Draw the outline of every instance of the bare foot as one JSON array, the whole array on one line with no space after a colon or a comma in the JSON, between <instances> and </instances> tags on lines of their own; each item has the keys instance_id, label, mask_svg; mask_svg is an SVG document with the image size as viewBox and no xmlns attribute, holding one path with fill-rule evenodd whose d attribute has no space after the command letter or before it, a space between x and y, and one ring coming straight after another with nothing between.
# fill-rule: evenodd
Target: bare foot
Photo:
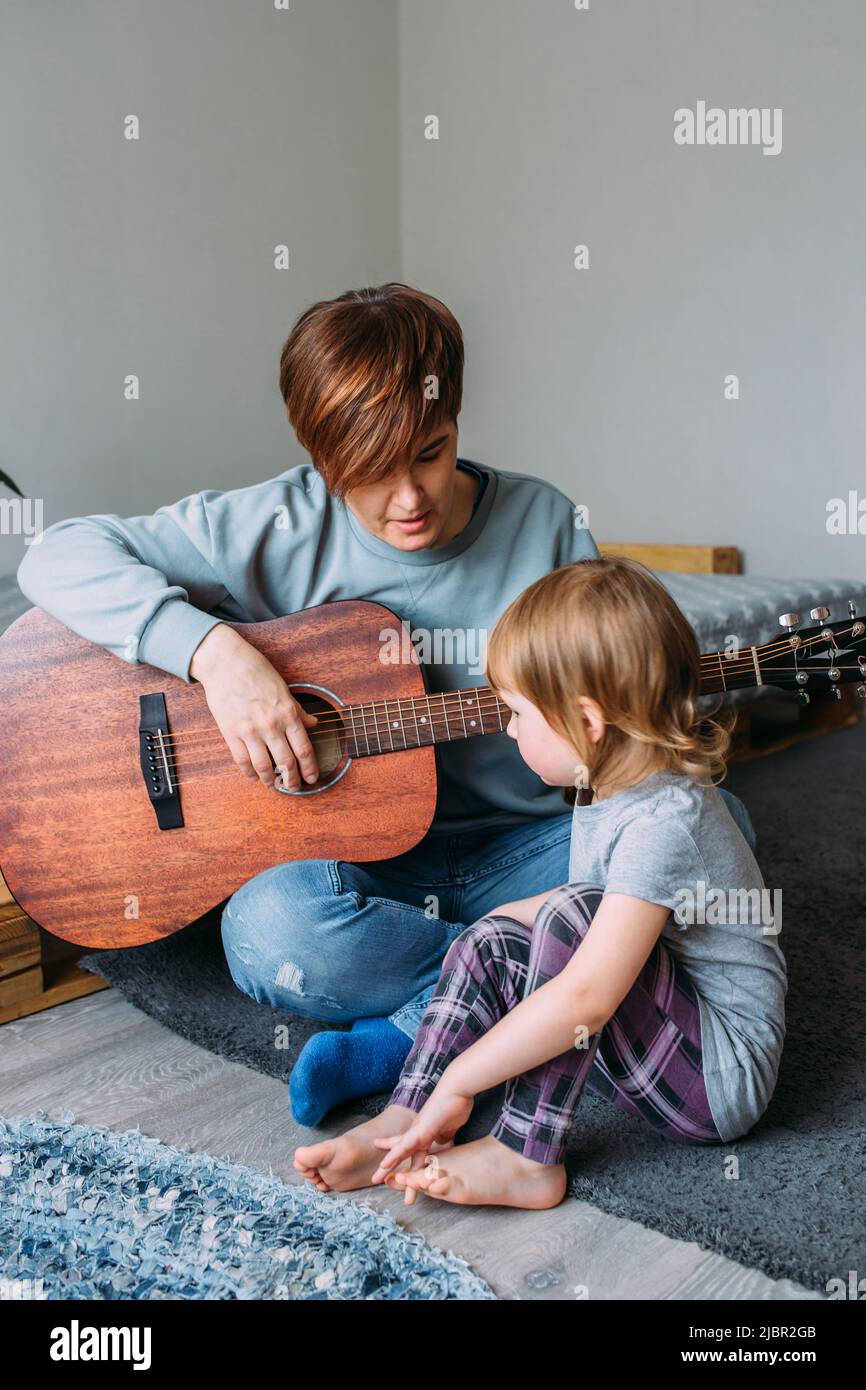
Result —
<instances>
[{"instance_id":1,"label":"bare foot","mask_svg":"<svg viewBox=\"0 0 866 1390\"><path fill-rule=\"evenodd\" d=\"M408 1171L397 1170L393 1178L395 1189L418 1189L435 1198L460 1204L486 1204L512 1206L530 1209L543 1209L558 1205L564 1197L567 1186L567 1173L564 1164L549 1165L528 1159L502 1143L491 1134L478 1140L458 1146L452 1146L444 1160L436 1157L428 1162L428 1166Z\"/></svg>"},{"instance_id":2,"label":"bare foot","mask_svg":"<svg viewBox=\"0 0 866 1390\"><path fill-rule=\"evenodd\" d=\"M347 1191L371 1185L371 1176L381 1162L384 1151L373 1146L372 1138L403 1134L417 1118L417 1112L397 1104L390 1104L378 1115L335 1138L296 1148L294 1156L294 1167L320 1191ZM453 1141L446 1145L434 1144L431 1153L453 1147Z\"/></svg>"}]
</instances>

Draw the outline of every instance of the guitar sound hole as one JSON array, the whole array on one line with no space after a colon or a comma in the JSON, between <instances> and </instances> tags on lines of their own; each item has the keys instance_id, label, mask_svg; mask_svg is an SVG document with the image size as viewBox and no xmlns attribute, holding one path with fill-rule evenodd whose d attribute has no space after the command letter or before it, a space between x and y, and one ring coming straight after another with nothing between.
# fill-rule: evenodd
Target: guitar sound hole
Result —
<instances>
[{"instance_id":1,"label":"guitar sound hole","mask_svg":"<svg viewBox=\"0 0 866 1390\"><path fill-rule=\"evenodd\" d=\"M319 782L326 780L344 762L344 749L341 743L343 724L337 708L316 692L289 686L291 693L301 708L319 717L319 724L308 730L315 754L319 771ZM313 788L318 784L304 784Z\"/></svg>"}]
</instances>

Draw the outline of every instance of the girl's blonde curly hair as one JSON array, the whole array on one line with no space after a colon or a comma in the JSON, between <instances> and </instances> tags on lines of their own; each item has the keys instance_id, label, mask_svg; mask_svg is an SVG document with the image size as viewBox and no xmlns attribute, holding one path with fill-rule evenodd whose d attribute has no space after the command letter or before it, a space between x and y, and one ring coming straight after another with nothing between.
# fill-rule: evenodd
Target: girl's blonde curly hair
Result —
<instances>
[{"instance_id":1,"label":"girl's blonde curly hair","mask_svg":"<svg viewBox=\"0 0 866 1390\"><path fill-rule=\"evenodd\" d=\"M646 566L623 556L580 561L547 574L524 590L501 615L491 634L486 648L485 678L494 689L515 691L537 707L549 725L579 753L591 787L612 776L632 740L655 749L660 767L686 774L708 786L724 776L735 711L713 716L699 712L700 653L694 630L663 585ZM597 745L586 738L577 699L581 695L595 700L603 713L606 729Z\"/></svg>"}]
</instances>

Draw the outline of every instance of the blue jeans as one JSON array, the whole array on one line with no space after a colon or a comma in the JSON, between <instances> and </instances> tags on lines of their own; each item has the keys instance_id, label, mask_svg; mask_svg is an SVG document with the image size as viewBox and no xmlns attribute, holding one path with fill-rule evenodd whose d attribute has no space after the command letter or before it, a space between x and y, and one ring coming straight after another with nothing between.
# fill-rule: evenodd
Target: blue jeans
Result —
<instances>
[{"instance_id":1,"label":"blue jeans","mask_svg":"<svg viewBox=\"0 0 866 1390\"><path fill-rule=\"evenodd\" d=\"M289 861L258 874L236 891L223 908L221 929L226 961L237 988L264 1004L313 1019L348 1024L358 1018L386 1016L413 1040L435 989L447 948L467 927L506 902L536 895L568 882L572 811L496 833L487 829L459 834L430 833L411 850L391 859L361 863L320 859ZM755 837L748 814L737 798L722 790L737 823L754 849Z\"/></svg>"}]
</instances>

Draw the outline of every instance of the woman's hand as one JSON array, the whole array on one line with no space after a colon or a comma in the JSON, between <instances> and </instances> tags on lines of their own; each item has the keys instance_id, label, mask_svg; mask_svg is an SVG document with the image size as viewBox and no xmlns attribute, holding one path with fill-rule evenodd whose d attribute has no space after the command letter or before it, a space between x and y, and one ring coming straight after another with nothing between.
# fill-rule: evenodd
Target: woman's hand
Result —
<instances>
[{"instance_id":1,"label":"woman's hand","mask_svg":"<svg viewBox=\"0 0 866 1390\"><path fill-rule=\"evenodd\" d=\"M279 772L283 786L295 791L302 789L302 774L307 784L317 781L319 770L310 735L319 721L293 698L285 682L265 656L227 624L221 623L209 630L190 661L189 675L203 684L208 706L239 770L252 779L258 778L271 789Z\"/></svg>"},{"instance_id":2,"label":"woman's hand","mask_svg":"<svg viewBox=\"0 0 866 1390\"><path fill-rule=\"evenodd\" d=\"M473 1109L474 1097L455 1091L443 1076L408 1130L401 1135L378 1137L373 1140L374 1146L388 1150L370 1179L372 1183L387 1181L397 1167L408 1157L413 1159L413 1168L419 1165L437 1142L442 1148L451 1141L458 1130L466 1123Z\"/></svg>"}]
</instances>

